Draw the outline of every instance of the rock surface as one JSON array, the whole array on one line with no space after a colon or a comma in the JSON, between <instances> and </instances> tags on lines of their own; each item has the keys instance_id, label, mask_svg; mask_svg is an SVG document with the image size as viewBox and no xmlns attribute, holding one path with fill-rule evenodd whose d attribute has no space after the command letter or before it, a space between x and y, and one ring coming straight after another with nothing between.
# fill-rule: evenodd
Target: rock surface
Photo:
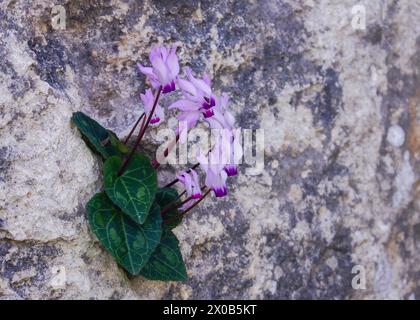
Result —
<instances>
[{"instance_id":1,"label":"rock surface","mask_svg":"<svg viewBox=\"0 0 420 320\"><path fill-rule=\"evenodd\" d=\"M420 1L291 0L205 1L58 1L66 10L66 30L57 30L51 27L51 1L1 0L0 5L0 256L0 299L62 299L67 298L102 299L196 299L247 298L284 299L420 298L420 185L418 180L420 160ZM237 122L243 129L265 129L265 167L260 175L248 175L244 164L239 176L232 181L230 196L221 200L210 198L177 229L190 278L186 283L165 283L148 281L140 277L127 277L88 229L84 206L89 198L101 188L101 162L90 151L70 123L71 112L84 111L122 136L140 112L138 95L145 87L145 79L136 70L135 63L146 60L151 45L157 42L178 44L181 63L212 75L216 91L229 91ZM365 7L366 29L358 29L352 22L360 3ZM355 276L365 277L366 282L355 283Z\"/></svg>"}]
</instances>

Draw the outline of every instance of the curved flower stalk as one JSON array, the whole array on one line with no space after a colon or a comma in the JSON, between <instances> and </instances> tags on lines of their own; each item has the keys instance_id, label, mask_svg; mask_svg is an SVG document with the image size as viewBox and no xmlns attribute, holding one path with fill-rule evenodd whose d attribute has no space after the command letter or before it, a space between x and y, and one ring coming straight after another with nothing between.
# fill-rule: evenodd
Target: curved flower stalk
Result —
<instances>
[{"instance_id":1,"label":"curved flower stalk","mask_svg":"<svg viewBox=\"0 0 420 320\"><path fill-rule=\"evenodd\" d=\"M162 87L162 93L168 93L173 91L177 88L175 84L179 71L179 65L178 58L176 54L176 46L169 48L162 46L154 46L151 51L149 57L152 67L146 67L139 63L138 62L138 67L141 72L146 75L148 79L152 85L155 89Z\"/></svg>"}]
</instances>

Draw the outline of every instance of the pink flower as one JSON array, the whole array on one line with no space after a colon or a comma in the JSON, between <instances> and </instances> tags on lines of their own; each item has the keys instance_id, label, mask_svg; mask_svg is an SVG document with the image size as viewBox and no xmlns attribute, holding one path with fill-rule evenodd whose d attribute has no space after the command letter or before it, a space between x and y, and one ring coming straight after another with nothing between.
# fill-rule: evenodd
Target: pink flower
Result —
<instances>
[{"instance_id":1,"label":"pink flower","mask_svg":"<svg viewBox=\"0 0 420 320\"><path fill-rule=\"evenodd\" d=\"M143 103L145 112L147 116L148 116L153 108L154 101L155 99L151 89L147 89L145 93L146 94L140 94L141 99ZM157 104L153 115L150 121L150 125L154 124L156 125L160 122L164 120L164 112L162 107L158 104Z\"/></svg>"},{"instance_id":2,"label":"pink flower","mask_svg":"<svg viewBox=\"0 0 420 320\"><path fill-rule=\"evenodd\" d=\"M190 113L200 111L206 119L213 116L213 108L215 105L215 99L211 89L211 82L208 76L206 74L202 79L198 79L193 76L190 68L185 68L188 80L178 79L178 84L182 91L184 95L184 99L180 99L169 106L169 110L175 108L180 110L183 112Z\"/></svg>"},{"instance_id":3,"label":"pink flower","mask_svg":"<svg viewBox=\"0 0 420 320\"><path fill-rule=\"evenodd\" d=\"M192 205L193 199L199 199L202 195L198 176L195 170L191 169L190 168L190 173L184 172L186 171L181 171L177 176L177 178L184 186L188 197L191 197L191 200L186 202L182 207L183 211L184 210Z\"/></svg>"},{"instance_id":4,"label":"pink flower","mask_svg":"<svg viewBox=\"0 0 420 320\"><path fill-rule=\"evenodd\" d=\"M226 161L222 158L223 154L220 152L220 148L216 144L216 147L212 149L206 157L201 152L197 157L197 159L200 164L200 167L206 172L205 184L208 188L212 189L216 197L222 197L227 195L227 188L226 184L227 174L224 168Z\"/></svg>"},{"instance_id":5,"label":"pink flower","mask_svg":"<svg viewBox=\"0 0 420 320\"><path fill-rule=\"evenodd\" d=\"M220 134L218 138L222 140L218 144L225 156L224 156L227 160L226 164L224 168L228 176L233 176L237 174L237 167L236 165L242 157L243 153L242 147L240 141L240 131L236 130L234 126L234 117L228 110L228 105L229 99L228 95L224 93L222 96L216 99L216 104L214 108L214 113L213 117L206 119L212 129L216 129L219 130Z\"/></svg>"},{"instance_id":6,"label":"pink flower","mask_svg":"<svg viewBox=\"0 0 420 320\"><path fill-rule=\"evenodd\" d=\"M243 155L243 150L240 141L240 131L235 129L232 131L227 131L228 138L229 140L220 147L224 148L222 150L226 155L227 160L224 169L228 176L232 176L237 175L238 172L237 165L242 157Z\"/></svg>"},{"instance_id":7,"label":"pink flower","mask_svg":"<svg viewBox=\"0 0 420 320\"><path fill-rule=\"evenodd\" d=\"M233 116L228 110L229 98L227 94L223 93L221 97L217 97L215 100L215 105L213 109L214 116L205 119L209 124L212 129L224 129L233 130L234 126L235 120Z\"/></svg>"},{"instance_id":8,"label":"pink flower","mask_svg":"<svg viewBox=\"0 0 420 320\"><path fill-rule=\"evenodd\" d=\"M138 67L141 72L146 75L149 80L154 88L162 87L162 92L167 93L175 90L175 82L177 78L179 71L179 65L178 58L176 54L176 46L169 48L162 46L157 45L153 47L150 53L149 57L152 67L145 67L139 63Z\"/></svg>"},{"instance_id":9,"label":"pink flower","mask_svg":"<svg viewBox=\"0 0 420 320\"><path fill-rule=\"evenodd\" d=\"M184 171L182 171L178 174L177 179L182 183L183 183L188 196L190 196L194 199L199 199L201 196L201 188L200 188L198 175L195 170L191 169L190 168L190 173L188 173Z\"/></svg>"}]
</instances>

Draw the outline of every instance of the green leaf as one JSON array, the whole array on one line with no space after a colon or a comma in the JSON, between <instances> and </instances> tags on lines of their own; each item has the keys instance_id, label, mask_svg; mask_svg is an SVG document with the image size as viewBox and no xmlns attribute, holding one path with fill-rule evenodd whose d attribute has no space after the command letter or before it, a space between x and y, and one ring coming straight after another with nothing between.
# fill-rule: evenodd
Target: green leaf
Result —
<instances>
[{"instance_id":1,"label":"green leaf","mask_svg":"<svg viewBox=\"0 0 420 320\"><path fill-rule=\"evenodd\" d=\"M179 242L175 235L170 230L163 232L161 241L159 245L156 249L147 263L140 272L141 275L150 280L173 281L184 281L188 279L186 270L179 247Z\"/></svg>"},{"instance_id":2,"label":"green leaf","mask_svg":"<svg viewBox=\"0 0 420 320\"><path fill-rule=\"evenodd\" d=\"M160 206L162 210L167 207L173 205L173 203L179 199L179 196L177 190L172 188L161 188L156 192L155 202ZM175 208L165 213L162 217L163 219L163 227L170 230L174 228L179 225L182 221L183 215Z\"/></svg>"},{"instance_id":3,"label":"green leaf","mask_svg":"<svg viewBox=\"0 0 420 320\"><path fill-rule=\"evenodd\" d=\"M159 244L162 232L161 225L160 209L158 205L154 206L148 218L144 224L140 226L135 223L118 209L104 192L96 194L87 204L88 218L93 231L100 241L116 259L117 263L131 274L136 275L148 261L152 254Z\"/></svg>"},{"instance_id":4,"label":"green leaf","mask_svg":"<svg viewBox=\"0 0 420 320\"><path fill-rule=\"evenodd\" d=\"M81 133L84 139L92 150L101 154L103 158L107 158L111 156L120 155L120 156L128 152L128 148L124 144L118 140L117 136L113 132L108 130L103 127L97 122L85 114L81 112L77 112L72 114L72 121L77 127Z\"/></svg>"},{"instance_id":5,"label":"green leaf","mask_svg":"<svg viewBox=\"0 0 420 320\"><path fill-rule=\"evenodd\" d=\"M148 158L145 155L135 154L129 162L121 177L117 175L122 165L123 161L120 157L114 156L107 159L104 164L105 190L110 199L126 214L137 223L143 224L146 219L154 200L157 189L157 175Z\"/></svg>"},{"instance_id":6,"label":"green leaf","mask_svg":"<svg viewBox=\"0 0 420 320\"><path fill-rule=\"evenodd\" d=\"M130 150L130 148L120 141L115 133L109 130L108 129L109 133L110 141L112 147L116 149L121 154L128 154Z\"/></svg>"}]
</instances>

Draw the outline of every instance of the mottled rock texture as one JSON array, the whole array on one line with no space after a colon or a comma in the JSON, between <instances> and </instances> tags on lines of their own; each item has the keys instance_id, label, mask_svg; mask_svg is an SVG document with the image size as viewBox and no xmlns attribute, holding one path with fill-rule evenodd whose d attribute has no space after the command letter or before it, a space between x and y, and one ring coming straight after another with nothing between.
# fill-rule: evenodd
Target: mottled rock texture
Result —
<instances>
[{"instance_id":1,"label":"mottled rock texture","mask_svg":"<svg viewBox=\"0 0 420 320\"><path fill-rule=\"evenodd\" d=\"M420 160L420 1L291 0L203 1L101 1L97 0L51 1L0 0L0 299L47 299L81 298L92 299L156 299L249 298L284 299L420 298L420 185L418 180ZM244 129L265 129L265 168L259 176L246 175L246 165L233 181L229 197L217 201L211 197L177 229L190 278L186 283L167 283L147 281L140 277L128 277L90 232L84 207L89 198L101 188L101 162L85 145L76 129L69 124L73 111L86 112L122 136L140 113L139 94L146 86L144 77L137 72L135 63L146 60L151 45L158 42L178 44L181 63L212 75L216 91L230 91L237 123ZM60 4L66 8L66 30L56 30L51 27L51 8ZM354 30L352 8L357 4L363 5L366 12L366 30ZM366 272L366 288L358 291L352 287L352 270L357 264Z\"/></svg>"}]
</instances>

